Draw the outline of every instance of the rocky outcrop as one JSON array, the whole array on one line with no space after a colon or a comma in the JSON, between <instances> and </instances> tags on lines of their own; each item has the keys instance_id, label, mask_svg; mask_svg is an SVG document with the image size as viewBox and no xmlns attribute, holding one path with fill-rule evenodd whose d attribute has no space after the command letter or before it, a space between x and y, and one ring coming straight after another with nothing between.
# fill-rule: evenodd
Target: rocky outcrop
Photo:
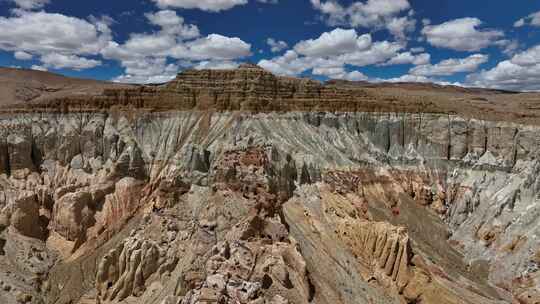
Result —
<instances>
[{"instance_id":1,"label":"rocky outcrop","mask_svg":"<svg viewBox=\"0 0 540 304\"><path fill-rule=\"evenodd\" d=\"M145 284L148 279L157 271L159 266L164 263L162 261L164 254L161 248L153 242L148 240L141 240L131 237L105 255L99 265L96 278L96 287L100 302L105 302L114 300L121 301L130 295L139 296L146 290Z\"/></svg>"},{"instance_id":2,"label":"rocky outcrop","mask_svg":"<svg viewBox=\"0 0 540 304\"><path fill-rule=\"evenodd\" d=\"M124 221L132 216L141 206L140 202L142 198L143 184L142 182L131 177L125 177L117 182L114 187L114 191L103 198L104 201L96 217L97 225L102 227L98 229L108 229L113 231L122 227Z\"/></svg>"},{"instance_id":3,"label":"rocky outcrop","mask_svg":"<svg viewBox=\"0 0 540 304\"><path fill-rule=\"evenodd\" d=\"M411 256L409 240L407 233L403 227L394 227L387 223L359 222L353 227L344 223L344 227L338 227L337 233L345 242L350 247L360 251L355 252L361 264L362 263L371 270L371 275L384 284L388 286L395 285L400 292L406 286L411 275L409 267Z\"/></svg>"},{"instance_id":4,"label":"rocky outcrop","mask_svg":"<svg viewBox=\"0 0 540 304\"><path fill-rule=\"evenodd\" d=\"M6 142L7 142L9 165L9 173L16 178L22 179L26 177L34 168L32 157L33 150L31 136L30 132L18 132L16 133L10 133L7 137ZM4 160L4 164L6 164L6 160Z\"/></svg>"},{"instance_id":5,"label":"rocky outcrop","mask_svg":"<svg viewBox=\"0 0 540 304\"><path fill-rule=\"evenodd\" d=\"M9 153L8 146L6 138L7 138L7 133L5 129L0 129L0 135L2 139L1 141L0 139L0 174L9 174L10 165L9 162Z\"/></svg>"},{"instance_id":6,"label":"rocky outcrop","mask_svg":"<svg viewBox=\"0 0 540 304\"><path fill-rule=\"evenodd\" d=\"M498 293L463 269L465 265L458 259L452 261L452 268L448 268L439 261L437 239L443 237L446 231L440 229L436 221L421 224L423 231L417 231L417 225L409 221L427 220L426 217L415 218L410 214L395 215L390 208L370 204L364 209L363 199L353 192L339 194L324 184L302 186L298 191L298 196L287 202L284 207L284 215L292 236L297 240L301 251L305 253L308 266L312 263L313 275L320 279L314 284L323 301L331 302L343 295L340 290L371 289L374 296L379 288L385 291L378 296L383 303L401 302L406 303L433 302L450 303L500 303L504 302ZM394 222L400 222L413 228L416 243L411 242L411 238L405 227L395 226ZM346 294L351 299L363 299L369 303L371 297L361 293ZM377 222L372 219L376 213L378 217L387 217L385 222ZM445 259L451 259L453 249L448 246ZM369 287L358 285L358 274L362 277L362 282L367 282ZM469 290L469 282L476 281L474 291ZM421 233L429 233L429 239L423 239ZM321 263L325 258L336 263Z\"/></svg>"},{"instance_id":7,"label":"rocky outcrop","mask_svg":"<svg viewBox=\"0 0 540 304\"><path fill-rule=\"evenodd\" d=\"M39 207L36 194L22 194L19 198L15 199L13 206L8 206L8 210L5 210L4 215L9 217L9 225L25 236L40 239L44 237L45 233L43 230L39 212Z\"/></svg>"},{"instance_id":8,"label":"rocky outcrop","mask_svg":"<svg viewBox=\"0 0 540 304\"><path fill-rule=\"evenodd\" d=\"M68 193L64 195L55 202L52 217L53 219L51 229L53 230L68 240L73 241L85 237L86 230L93 224L93 213L91 209L92 203L92 196L87 192L77 192L73 193Z\"/></svg>"},{"instance_id":9,"label":"rocky outcrop","mask_svg":"<svg viewBox=\"0 0 540 304\"><path fill-rule=\"evenodd\" d=\"M299 253L287 243L277 243L271 246L262 244L242 241L232 243L226 242L216 245L212 250L212 255L206 263L206 278L200 281L195 281L185 278L181 285L184 291L180 291L180 295L184 295L182 303L197 303L207 301L225 303L254 303L267 301L272 302L281 299L295 303L307 303L310 299L310 288L305 263ZM189 288L195 286L194 290Z\"/></svg>"},{"instance_id":10,"label":"rocky outcrop","mask_svg":"<svg viewBox=\"0 0 540 304\"><path fill-rule=\"evenodd\" d=\"M158 211L153 204L153 212L146 216L146 222L137 228L130 237L104 255L100 260L96 280L96 289L100 303L115 303L124 300L150 301L155 294L163 295L163 303L197 303L203 301L217 301L225 303L247 303L265 301L280 303L308 303L312 293L306 265L301 255L287 239L287 230L277 217L258 216L256 210L262 207L254 205L247 210L243 210L244 198L237 202L233 199L228 203L236 206L229 206L219 211L210 199L222 200L226 192L209 197L207 192L193 189L188 201L178 206L168 206ZM172 217L177 212L190 215Z\"/></svg>"}]
</instances>

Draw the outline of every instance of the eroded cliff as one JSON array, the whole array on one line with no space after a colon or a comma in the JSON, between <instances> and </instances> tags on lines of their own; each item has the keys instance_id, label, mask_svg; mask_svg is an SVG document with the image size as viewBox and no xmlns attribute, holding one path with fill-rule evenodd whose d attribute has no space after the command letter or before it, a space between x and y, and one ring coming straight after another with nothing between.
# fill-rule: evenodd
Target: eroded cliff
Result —
<instances>
[{"instance_id":1,"label":"eroded cliff","mask_svg":"<svg viewBox=\"0 0 540 304\"><path fill-rule=\"evenodd\" d=\"M421 103L407 103L409 96L376 105L387 88L370 101L377 88L346 88L342 85L323 85L312 81L280 78L250 66L233 71L189 71L164 86L114 89L93 97L66 97L32 105L6 107L0 122L0 299L4 303L277 303L535 303L539 301L538 252L540 181L540 128L526 120L511 122L516 112L504 117L493 111L452 114L449 103L428 114L437 97Z\"/></svg>"}]
</instances>

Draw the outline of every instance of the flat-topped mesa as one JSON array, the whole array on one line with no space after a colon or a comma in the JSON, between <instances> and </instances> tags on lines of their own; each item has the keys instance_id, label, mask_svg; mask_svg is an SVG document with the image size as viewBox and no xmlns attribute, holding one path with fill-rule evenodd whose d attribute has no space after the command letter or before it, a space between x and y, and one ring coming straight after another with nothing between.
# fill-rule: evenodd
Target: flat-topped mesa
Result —
<instances>
[{"instance_id":1,"label":"flat-topped mesa","mask_svg":"<svg viewBox=\"0 0 540 304\"><path fill-rule=\"evenodd\" d=\"M160 111L175 110L205 110L228 111L234 110L251 111L332 110L356 110L356 105L355 101L364 100L366 95L361 89L341 88L334 86L328 86L318 81L306 78L283 77L277 76L253 64L243 64L235 69L209 70L200 70L190 69L179 73L175 79L163 85L146 85L104 89L102 93L91 96L74 95L33 103L31 107L27 104L14 107L11 109L31 111L78 111L101 110L117 107L127 107Z\"/></svg>"},{"instance_id":2,"label":"flat-topped mesa","mask_svg":"<svg viewBox=\"0 0 540 304\"><path fill-rule=\"evenodd\" d=\"M256 68L252 65L245 64L236 69L208 70L196 70L192 69L181 72L175 79L168 83L167 88L179 90L206 90L226 93L227 92L241 91L252 92L262 92L269 89L274 89L278 83L280 78L265 70L259 67ZM306 79L291 79L291 82L300 83L308 83L312 86L319 87L323 85L318 82Z\"/></svg>"},{"instance_id":3,"label":"flat-topped mesa","mask_svg":"<svg viewBox=\"0 0 540 304\"><path fill-rule=\"evenodd\" d=\"M190 102L197 108L223 110L271 111L280 110L287 110L310 109L315 108L321 104L323 100L327 102L334 101L350 101L350 94L349 90L340 91L329 88L317 81L305 78L279 77L257 66L247 64L241 65L238 69L224 70L188 70L179 74L176 79L167 84L164 90L166 94L180 101Z\"/></svg>"},{"instance_id":4,"label":"flat-topped mesa","mask_svg":"<svg viewBox=\"0 0 540 304\"><path fill-rule=\"evenodd\" d=\"M502 120L538 124L540 113L540 98L538 94L518 93L511 94L507 92L412 84L368 84L360 82L330 81L322 83L313 79L277 76L253 64L242 64L237 69L205 70L188 69L178 74L176 78L165 84L151 85L110 85L96 90L90 94L80 94L70 93L42 96L23 103L2 107L0 113L11 112L79 112L106 111L111 109L149 111L197 110L263 112L285 111L332 112L385 112L408 113L436 113L457 114L465 117L489 120Z\"/></svg>"}]
</instances>

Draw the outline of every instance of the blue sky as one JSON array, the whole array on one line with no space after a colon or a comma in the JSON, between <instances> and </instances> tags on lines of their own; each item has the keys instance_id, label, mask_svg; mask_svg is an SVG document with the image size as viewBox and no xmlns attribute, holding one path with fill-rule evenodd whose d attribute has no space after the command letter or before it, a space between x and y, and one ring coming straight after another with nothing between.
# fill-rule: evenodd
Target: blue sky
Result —
<instances>
[{"instance_id":1,"label":"blue sky","mask_svg":"<svg viewBox=\"0 0 540 304\"><path fill-rule=\"evenodd\" d=\"M520 90L540 90L540 1L526 0L507 1L421 0L190 0L83 1L62 0L0 0L0 65L47 70L71 76L126 82L162 82L173 78L179 71L189 68L232 68L242 62L251 61L279 75L304 76L323 80L331 78L374 81L414 81Z\"/></svg>"}]
</instances>

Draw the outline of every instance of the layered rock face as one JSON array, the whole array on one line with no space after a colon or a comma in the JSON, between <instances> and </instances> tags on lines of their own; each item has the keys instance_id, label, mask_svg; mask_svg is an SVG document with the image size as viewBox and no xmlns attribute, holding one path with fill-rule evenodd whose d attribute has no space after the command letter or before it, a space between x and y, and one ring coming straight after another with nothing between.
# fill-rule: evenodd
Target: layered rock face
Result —
<instances>
[{"instance_id":1,"label":"layered rock face","mask_svg":"<svg viewBox=\"0 0 540 304\"><path fill-rule=\"evenodd\" d=\"M539 257L540 129L535 125L473 118L447 113L408 113L400 111L376 112L371 99L361 96L364 89L325 85L312 81L276 77L255 67L247 66L231 71L188 71L164 86L112 90L91 99L99 102L101 110L75 109L82 96L49 101L52 111L37 108L35 113L3 114L0 121L0 302L8 303L344 303L537 303L540 299ZM348 101L360 108L344 112L324 112ZM166 111L147 111L159 103ZM302 109L306 111L282 112L288 109Z\"/></svg>"},{"instance_id":2,"label":"layered rock face","mask_svg":"<svg viewBox=\"0 0 540 304\"><path fill-rule=\"evenodd\" d=\"M243 64L238 69L228 70L188 70L181 73L169 83L151 86L135 86L98 84L89 80L87 85L65 82L66 91L51 87L24 103L16 98L2 102L9 105L1 108L0 113L29 113L41 112L45 113L102 112L129 111L133 113L153 111L162 112L180 110L269 112L303 111L312 112L320 111L341 112L436 113L458 114L463 117L497 121L507 121L538 125L540 110L537 105L540 100L538 94L504 92L491 90L444 87L428 84L368 84L361 82L329 81L324 84L315 80L276 76L255 65ZM20 81L10 85L16 86L21 82L25 82L29 76L23 72ZM60 91L54 94L45 94L46 91ZM51 86L50 82L44 82L43 87ZM77 89L77 93L73 93L69 88ZM25 85L17 90L26 90ZM77 83L81 80L71 80ZM89 92L92 87L96 88Z\"/></svg>"}]
</instances>

